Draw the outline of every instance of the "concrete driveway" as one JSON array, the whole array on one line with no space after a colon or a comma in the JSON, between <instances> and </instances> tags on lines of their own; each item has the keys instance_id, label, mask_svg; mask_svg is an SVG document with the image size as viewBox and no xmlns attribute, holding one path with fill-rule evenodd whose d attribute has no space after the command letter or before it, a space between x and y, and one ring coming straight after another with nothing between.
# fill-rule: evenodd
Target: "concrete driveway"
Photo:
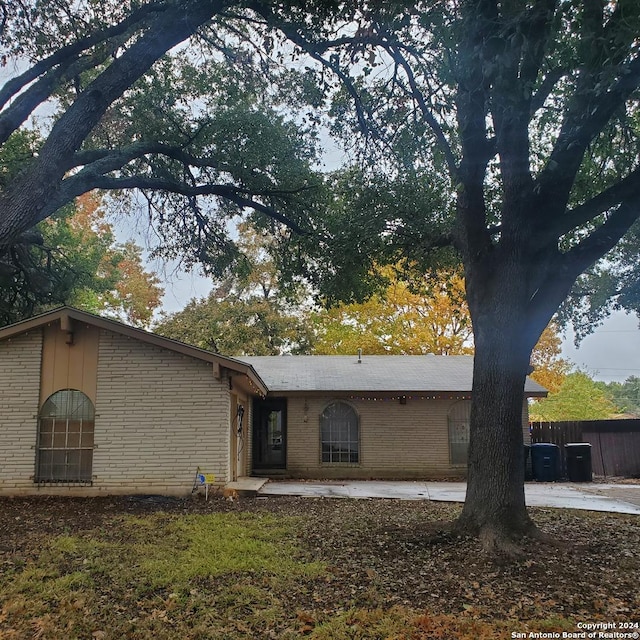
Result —
<instances>
[{"instance_id":1,"label":"concrete driveway","mask_svg":"<svg viewBox=\"0 0 640 640\"><path fill-rule=\"evenodd\" d=\"M306 481L302 482L290 481L270 481L263 485L257 494L262 495L287 495L317 497L381 498L411 500L427 500L451 502L464 502L467 484L463 482L374 481ZM640 515L640 485L581 483L528 483L524 486L527 506L566 508Z\"/></svg>"}]
</instances>

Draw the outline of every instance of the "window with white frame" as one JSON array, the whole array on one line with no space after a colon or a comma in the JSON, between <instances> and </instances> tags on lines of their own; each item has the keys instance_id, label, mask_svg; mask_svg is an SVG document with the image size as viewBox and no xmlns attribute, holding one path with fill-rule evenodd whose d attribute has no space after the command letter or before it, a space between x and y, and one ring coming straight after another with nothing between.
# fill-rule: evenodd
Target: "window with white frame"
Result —
<instances>
[{"instance_id":1,"label":"window with white frame","mask_svg":"<svg viewBox=\"0 0 640 640\"><path fill-rule=\"evenodd\" d=\"M358 417L354 409L345 402L334 402L326 407L320 417L321 445L321 459L323 463L359 463L359 430Z\"/></svg>"},{"instance_id":2,"label":"window with white frame","mask_svg":"<svg viewBox=\"0 0 640 640\"><path fill-rule=\"evenodd\" d=\"M452 405L448 413L449 444L450 450L450 464L453 466L460 466L467 465L468 458L469 438L470 430L469 430L471 403L469 400L461 400Z\"/></svg>"},{"instance_id":3,"label":"window with white frame","mask_svg":"<svg viewBox=\"0 0 640 640\"><path fill-rule=\"evenodd\" d=\"M35 481L41 483L72 482L90 482L92 478L92 465L94 438L94 406L90 399L83 393L77 390L67 389L56 392L47 399L40 412L38 434L36 470Z\"/></svg>"}]
</instances>

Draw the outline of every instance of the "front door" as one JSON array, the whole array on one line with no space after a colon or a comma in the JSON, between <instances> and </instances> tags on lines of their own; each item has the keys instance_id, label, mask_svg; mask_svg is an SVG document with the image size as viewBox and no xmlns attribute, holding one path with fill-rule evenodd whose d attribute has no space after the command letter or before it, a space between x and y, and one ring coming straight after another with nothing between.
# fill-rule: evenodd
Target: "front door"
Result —
<instances>
[{"instance_id":1,"label":"front door","mask_svg":"<svg viewBox=\"0 0 640 640\"><path fill-rule=\"evenodd\" d=\"M253 435L253 469L286 469L286 399L269 399L267 400L254 400Z\"/></svg>"}]
</instances>

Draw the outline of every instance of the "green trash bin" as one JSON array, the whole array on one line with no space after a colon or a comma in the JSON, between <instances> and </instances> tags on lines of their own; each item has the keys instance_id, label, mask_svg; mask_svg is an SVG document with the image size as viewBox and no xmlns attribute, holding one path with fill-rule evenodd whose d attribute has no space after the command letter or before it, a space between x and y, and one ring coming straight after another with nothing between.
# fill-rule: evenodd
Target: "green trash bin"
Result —
<instances>
[{"instance_id":1,"label":"green trash bin","mask_svg":"<svg viewBox=\"0 0 640 640\"><path fill-rule=\"evenodd\" d=\"M567 476L570 482L592 482L592 468L591 447L591 443L567 443L565 448Z\"/></svg>"}]
</instances>

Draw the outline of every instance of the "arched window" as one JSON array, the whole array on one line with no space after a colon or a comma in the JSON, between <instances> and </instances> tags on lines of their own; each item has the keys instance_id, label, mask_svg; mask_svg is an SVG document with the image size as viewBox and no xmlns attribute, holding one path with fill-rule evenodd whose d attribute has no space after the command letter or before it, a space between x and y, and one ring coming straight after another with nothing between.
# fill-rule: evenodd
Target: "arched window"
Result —
<instances>
[{"instance_id":1,"label":"arched window","mask_svg":"<svg viewBox=\"0 0 640 640\"><path fill-rule=\"evenodd\" d=\"M38 435L36 482L90 482L92 477L92 465L94 434L94 408L90 399L82 392L70 389L57 391L47 399L40 412Z\"/></svg>"},{"instance_id":2,"label":"arched window","mask_svg":"<svg viewBox=\"0 0 640 640\"><path fill-rule=\"evenodd\" d=\"M358 417L354 409L349 405L343 402L334 402L325 408L320 417L321 445L321 458L323 463L359 463L359 436Z\"/></svg>"},{"instance_id":3,"label":"arched window","mask_svg":"<svg viewBox=\"0 0 640 640\"><path fill-rule=\"evenodd\" d=\"M457 466L467 465L469 441L469 430L471 403L469 400L461 400L452 405L449 410L448 417L450 456L450 465Z\"/></svg>"}]
</instances>

